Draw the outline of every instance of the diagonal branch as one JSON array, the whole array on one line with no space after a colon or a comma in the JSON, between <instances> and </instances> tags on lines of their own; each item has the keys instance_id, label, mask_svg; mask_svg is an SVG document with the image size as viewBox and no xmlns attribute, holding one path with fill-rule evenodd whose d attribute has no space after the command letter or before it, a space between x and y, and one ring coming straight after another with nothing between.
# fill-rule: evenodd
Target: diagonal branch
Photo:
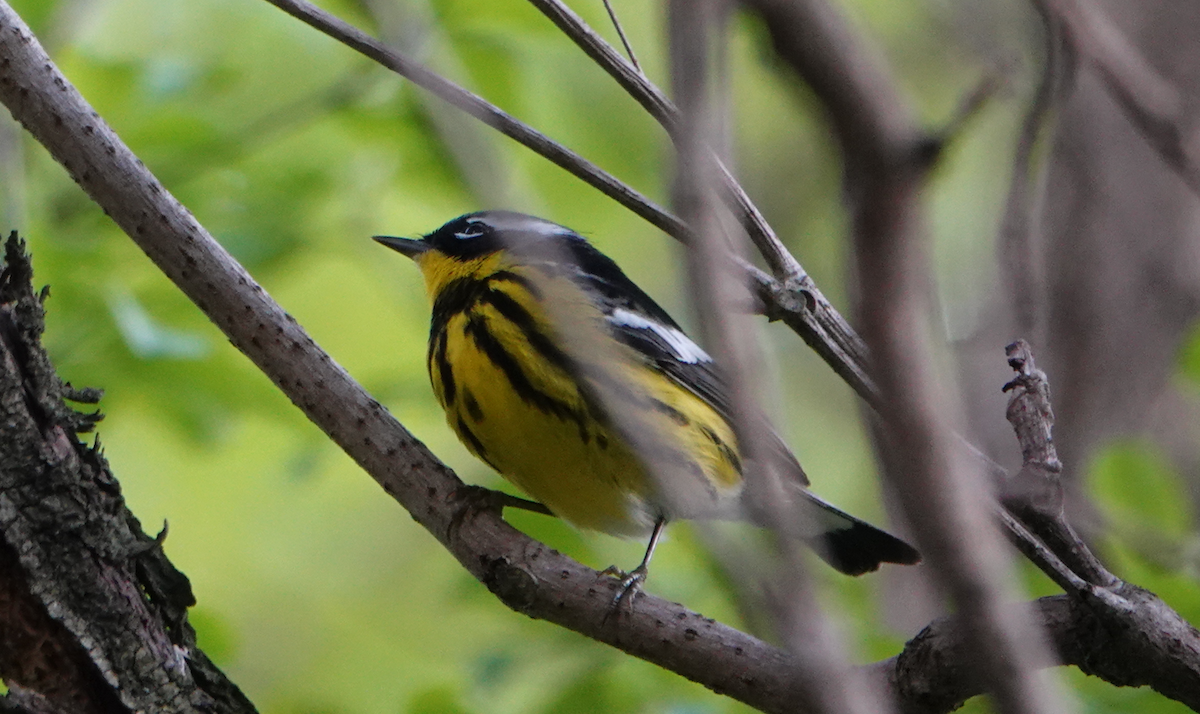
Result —
<instances>
[{"instance_id":1,"label":"diagonal branch","mask_svg":"<svg viewBox=\"0 0 1200 714\"><path fill-rule=\"evenodd\" d=\"M731 308L741 296L738 266L730 257L741 252L746 239L737 222L722 206L718 196L720 179L711 147L723 141L718 132L726 123L719 114L728 102L712 75L720 75L722 67L710 72L725 43L722 0L672 0L667 4L671 87L681 109L677 147L678 156L673 183L673 207L696 231L696 239L686 252L691 300L705 343L722 369L730 405L730 415L742 462L759 466L744 470L743 502L756 522L767 524L775 535L768 582L762 586L769 594L762 600L776 631L798 663L796 695L804 708L823 714L861 714L886 712L874 688L864 685L862 673L849 665L841 639L820 604L813 577L796 541L787 536L796 514L782 485L787 477L770 443L771 429L753 397L752 366L761 362L749 316L736 314Z\"/></svg>"},{"instance_id":2,"label":"diagonal branch","mask_svg":"<svg viewBox=\"0 0 1200 714\"><path fill-rule=\"evenodd\" d=\"M556 142L467 90L448 80L358 29L303 0L266 0L283 11L401 75L447 102L536 152L613 199L668 234L684 242L688 240L691 231L681 221L637 191L576 153Z\"/></svg>"},{"instance_id":3,"label":"diagonal branch","mask_svg":"<svg viewBox=\"0 0 1200 714\"><path fill-rule=\"evenodd\" d=\"M781 320L803 338L864 400L874 405L877 391L870 377L868 351L861 338L832 305L778 238L761 213L719 157L706 148L716 166L725 201L733 207L748 234L775 277L770 277L749 266L750 281L771 319ZM560 0L529 0L604 70L661 125L678 148L681 139L679 111L661 90L633 67L597 33Z\"/></svg>"}]
</instances>

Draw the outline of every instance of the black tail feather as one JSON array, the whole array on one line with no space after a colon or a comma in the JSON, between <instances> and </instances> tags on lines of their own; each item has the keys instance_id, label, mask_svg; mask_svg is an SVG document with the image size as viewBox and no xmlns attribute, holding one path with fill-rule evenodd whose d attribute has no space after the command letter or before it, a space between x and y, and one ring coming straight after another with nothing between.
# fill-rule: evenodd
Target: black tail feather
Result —
<instances>
[{"instance_id":1,"label":"black tail feather","mask_svg":"<svg viewBox=\"0 0 1200 714\"><path fill-rule=\"evenodd\" d=\"M860 521L856 521L847 528L830 530L815 538L809 539L809 543L820 558L842 573L854 576L877 570L882 563L915 564L921 561L920 553L909 544L890 534Z\"/></svg>"}]
</instances>

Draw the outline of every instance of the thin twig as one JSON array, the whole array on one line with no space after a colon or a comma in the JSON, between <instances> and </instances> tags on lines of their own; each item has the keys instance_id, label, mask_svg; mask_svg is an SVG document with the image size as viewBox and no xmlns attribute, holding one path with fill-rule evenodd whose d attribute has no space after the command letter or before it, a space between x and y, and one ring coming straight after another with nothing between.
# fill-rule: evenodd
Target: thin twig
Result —
<instances>
[{"instance_id":1,"label":"thin twig","mask_svg":"<svg viewBox=\"0 0 1200 714\"><path fill-rule=\"evenodd\" d=\"M603 0L603 3L609 15L611 21L618 34L619 37L633 66L640 74L644 74L631 45L627 38L622 26L611 4L610 0Z\"/></svg>"},{"instance_id":2,"label":"thin twig","mask_svg":"<svg viewBox=\"0 0 1200 714\"><path fill-rule=\"evenodd\" d=\"M679 143L680 115L678 110L662 91L631 65L606 41L560 0L529 0L533 5L542 12L590 58L613 77L664 129L673 142ZM713 157L719 167L720 177L725 187L725 198L735 206L740 219L774 276L783 281L808 277L806 273L782 243L737 181L714 152Z\"/></svg>"},{"instance_id":3,"label":"thin twig","mask_svg":"<svg viewBox=\"0 0 1200 714\"><path fill-rule=\"evenodd\" d=\"M752 285L771 319L783 321L826 361L865 401L876 406L877 392L869 376L869 359L865 343L822 293L809 275L782 244L761 213L725 165L714 155L727 200L731 202L744 227L775 277L768 276L746 263ZM663 92L622 58L620 54L568 7L558 0L529 0L604 70L662 126L676 144L679 136L679 111Z\"/></svg>"},{"instance_id":4,"label":"thin twig","mask_svg":"<svg viewBox=\"0 0 1200 714\"><path fill-rule=\"evenodd\" d=\"M1153 67L1096 3L1085 0L1034 0L1062 22L1066 39L1097 69L1107 88L1148 143L1193 192L1200 196L1200 164L1188 149L1194 127L1186 126L1182 100L1176 87Z\"/></svg>"},{"instance_id":5,"label":"thin twig","mask_svg":"<svg viewBox=\"0 0 1200 714\"><path fill-rule=\"evenodd\" d=\"M685 242L689 239L690 231L681 221L637 191L589 161L476 95L439 75L358 29L303 0L266 0L276 7L403 76L442 99L541 155L616 201L673 237Z\"/></svg>"},{"instance_id":6,"label":"thin twig","mask_svg":"<svg viewBox=\"0 0 1200 714\"><path fill-rule=\"evenodd\" d=\"M1036 243L1034 214L1043 186L1043 172L1034 173L1033 159L1038 140L1058 94L1067 81L1068 62L1064 57L1060 23L1042 2L1034 2L1043 18L1044 52L1041 76L1034 97L1023 119L1015 150L1008 192L998 239L999 266L1004 279L1008 299L1015 318L1017 334L1027 335L1040 345L1044 326L1041 312L1044 296Z\"/></svg>"}]
</instances>

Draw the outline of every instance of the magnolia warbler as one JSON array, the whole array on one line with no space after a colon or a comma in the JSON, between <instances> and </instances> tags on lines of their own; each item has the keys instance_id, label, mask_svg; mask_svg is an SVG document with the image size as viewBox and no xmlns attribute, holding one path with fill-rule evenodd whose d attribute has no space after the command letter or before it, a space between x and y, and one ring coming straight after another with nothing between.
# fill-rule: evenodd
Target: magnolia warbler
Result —
<instances>
[{"instance_id":1,"label":"magnolia warbler","mask_svg":"<svg viewBox=\"0 0 1200 714\"><path fill-rule=\"evenodd\" d=\"M427 364L433 388L453 431L472 453L558 516L577 526L623 536L651 536L644 559L626 580L626 588L639 586L665 523L678 519L765 520L748 501L743 460L732 423L730 398L720 370L705 351L685 335L673 319L610 260L571 229L530 215L494 210L462 215L420 239L375 236L375 240L413 259L420 268L433 305ZM790 532L811 545L820 557L841 572L854 575L876 570L882 562L919 563L919 553L905 542L842 511L809 492L804 471L781 439L771 431L768 438L788 482ZM662 447L648 470L645 434ZM569 342L582 328L599 340Z\"/></svg>"}]
</instances>

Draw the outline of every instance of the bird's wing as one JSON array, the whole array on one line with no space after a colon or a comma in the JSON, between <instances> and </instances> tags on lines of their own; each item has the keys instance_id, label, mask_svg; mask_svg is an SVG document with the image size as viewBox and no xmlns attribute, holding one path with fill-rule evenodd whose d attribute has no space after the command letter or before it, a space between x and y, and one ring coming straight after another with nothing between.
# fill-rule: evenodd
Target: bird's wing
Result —
<instances>
[{"instance_id":1,"label":"bird's wing","mask_svg":"<svg viewBox=\"0 0 1200 714\"><path fill-rule=\"evenodd\" d=\"M682 331L670 316L634 283L608 258L585 243L586 248L574 250L581 269L577 278L599 297L608 322L618 338L632 348L652 366L708 404L726 421L732 423L733 408L728 385L720 369L706 352ZM769 434L768 447L775 451L775 462L784 464L791 476L807 487L809 480L794 455L778 434L768 426L764 416L762 423Z\"/></svg>"}]
</instances>

